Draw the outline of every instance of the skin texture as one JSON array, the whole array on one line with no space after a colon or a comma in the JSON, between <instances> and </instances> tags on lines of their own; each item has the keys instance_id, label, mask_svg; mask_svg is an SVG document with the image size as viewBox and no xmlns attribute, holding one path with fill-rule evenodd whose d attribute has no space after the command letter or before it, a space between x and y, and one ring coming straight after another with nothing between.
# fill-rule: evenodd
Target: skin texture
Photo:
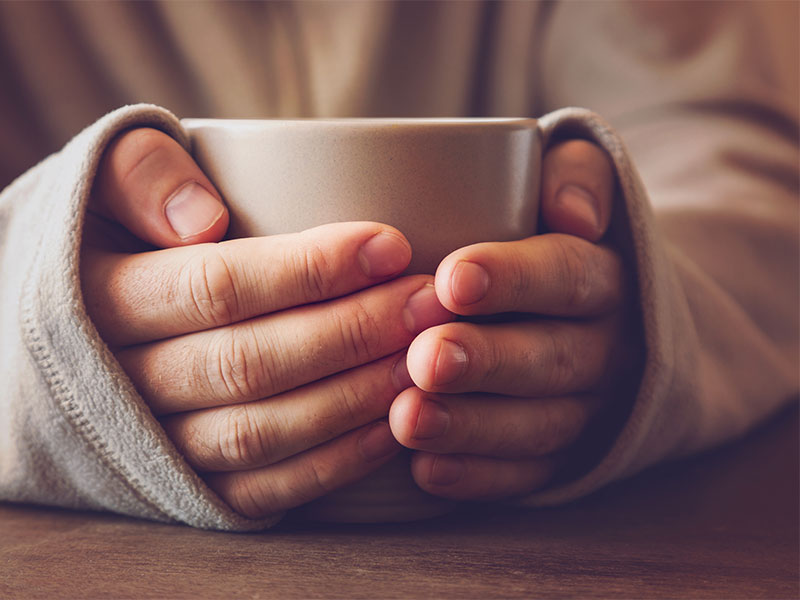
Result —
<instances>
[{"instance_id":1,"label":"skin texture","mask_svg":"<svg viewBox=\"0 0 800 600\"><path fill-rule=\"evenodd\" d=\"M548 150L543 164L542 219L549 233L517 242L480 244L457 250L442 262L435 276L396 277L410 261L412 249L400 231L378 223L335 223L296 234L222 242L229 217L219 194L186 152L166 134L141 128L120 135L105 153L93 190L82 253L82 286L90 317L179 450L226 502L246 516L259 517L300 505L369 473L395 455L403 445L416 451L411 468L418 485L432 493L456 499L493 499L525 494L550 482L566 450L578 446L592 420L611 402L609 382L624 371L623 349L633 344L624 311L628 286L619 253L602 243L611 219L614 179L609 160L600 149L585 141L568 141ZM503 319L484 317L509 312Z\"/></svg>"}]
</instances>

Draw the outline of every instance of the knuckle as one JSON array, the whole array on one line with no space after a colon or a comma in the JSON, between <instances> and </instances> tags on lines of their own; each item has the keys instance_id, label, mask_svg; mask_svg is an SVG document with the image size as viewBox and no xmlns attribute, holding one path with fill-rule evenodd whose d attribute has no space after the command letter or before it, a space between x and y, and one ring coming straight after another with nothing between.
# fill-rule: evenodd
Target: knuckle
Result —
<instances>
[{"instance_id":1,"label":"knuckle","mask_svg":"<svg viewBox=\"0 0 800 600\"><path fill-rule=\"evenodd\" d=\"M194 254L183 266L182 287L188 290L188 301L185 307L186 315L192 324L202 327L214 327L234 322L239 312L239 302L236 279L234 271L222 252L215 245L208 245L206 251Z\"/></svg>"},{"instance_id":2,"label":"knuckle","mask_svg":"<svg viewBox=\"0 0 800 600\"><path fill-rule=\"evenodd\" d=\"M235 511L247 517L256 519L265 517L281 509L276 507L278 495L271 482L268 478L256 478L252 476L240 477L233 480L224 494L225 499Z\"/></svg>"},{"instance_id":3,"label":"knuckle","mask_svg":"<svg viewBox=\"0 0 800 600\"><path fill-rule=\"evenodd\" d=\"M487 359L484 365L484 373L481 375L483 380L489 382L502 382L507 380L510 374L510 368L512 359L503 344L488 344L485 353Z\"/></svg>"},{"instance_id":4,"label":"knuckle","mask_svg":"<svg viewBox=\"0 0 800 600\"><path fill-rule=\"evenodd\" d=\"M485 419L477 418L468 418L462 413L461 418L462 439L458 440L458 449L466 449L479 448L484 452L496 451L501 442L496 437L496 432Z\"/></svg>"},{"instance_id":5,"label":"knuckle","mask_svg":"<svg viewBox=\"0 0 800 600\"><path fill-rule=\"evenodd\" d=\"M261 517L311 501L332 491L338 486L336 464L322 459L309 457L308 460L298 461L289 477L245 477L231 490L232 506L241 513L253 517Z\"/></svg>"},{"instance_id":6,"label":"knuckle","mask_svg":"<svg viewBox=\"0 0 800 600\"><path fill-rule=\"evenodd\" d=\"M347 310L343 312L337 312L334 318L336 329L338 333L340 346L344 352L360 362L365 362L376 357L381 347L381 333L374 316L364 304L356 299L352 299Z\"/></svg>"},{"instance_id":7,"label":"knuckle","mask_svg":"<svg viewBox=\"0 0 800 600\"><path fill-rule=\"evenodd\" d=\"M555 246L557 250L557 259L560 264L560 270L563 275L565 290L563 301L566 309L570 311L579 311L586 306L591 297L593 289L592 280L592 270L587 257L582 254L574 244L566 241L561 237L557 237L558 241Z\"/></svg>"},{"instance_id":8,"label":"knuckle","mask_svg":"<svg viewBox=\"0 0 800 600\"><path fill-rule=\"evenodd\" d=\"M511 296L509 304L510 307L523 306L530 302L532 279L532 275L530 265L522 256L518 256L515 260L509 262L509 267L505 273L508 283L508 288L511 292Z\"/></svg>"},{"instance_id":9,"label":"knuckle","mask_svg":"<svg viewBox=\"0 0 800 600\"><path fill-rule=\"evenodd\" d=\"M460 425L463 431L462 438L458 440L453 449L464 452L472 452L476 449L481 449L477 453L500 457L519 455L519 449L521 434L519 420L487 418L478 411L471 415L466 412L462 413L460 420Z\"/></svg>"},{"instance_id":10,"label":"knuckle","mask_svg":"<svg viewBox=\"0 0 800 600\"><path fill-rule=\"evenodd\" d=\"M274 432L269 431L269 424L259 422L245 404L225 409L219 418L219 424L217 428L217 454L224 465L229 468L236 468L260 465L269 460L273 453L274 441Z\"/></svg>"},{"instance_id":11,"label":"knuckle","mask_svg":"<svg viewBox=\"0 0 800 600\"><path fill-rule=\"evenodd\" d=\"M460 333L450 334L446 332L443 337L456 341L467 351L468 361L468 369L463 375L463 381L477 386L474 391L493 391L498 387L504 387L518 378L528 374L529 365L534 364L537 357L534 347L526 334L522 334L512 329L503 329L501 336L483 332L482 325L460 323L454 323L452 328Z\"/></svg>"},{"instance_id":12,"label":"knuckle","mask_svg":"<svg viewBox=\"0 0 800 600\"><path fill-rule=\"evenodd\" d=\"M317 458L304 461L300 475L303 482L303 502L308 501L331 492L337 487L335 483L335 466L324 460Z\"/></svg>"},{"instance_id":13,"label":"knuckle","mask_svg":"<svg viewBox=\"0 0 800 600\"><path fill-rule=\"evenodd\" d=\"M548 368L545 380L545 393L558 393L563 390L569 389L571 383L576 379L576 369L573 350L563 335L559 335L559 327L552 327L544 338L546 339L547 348L544 354L544 359Z\"/></svg>"},{"instance_id":14,"label":"knuckle","mask_svg":"<svg viewBox=\"0 0 800 600\"><path fill-rule=\"evenodd\" d=\"M304 296L310 300L321 300L329 297L333 290L333 279L330 275L330 260L325 251L319 246L311 243L295 255L296 265L295 271L297 278L297 287L304 292Z\"/></svg>"},{"instance_id":15,"label":"knuckle","mask_svg":"<svg viewBox=\"0 0 800 600\"><path fill-rule=\"evenodd\" d=\"M273 353L259 351L257 339L252 327L246 324L241 325L224 333L220 333L210 344L207 353L205 373L212 393L226 396L229 402L239 402L252 400L272 389L275 369L269 360Z\"/></svg>"},{"instance_id":16,"label":"knuckle","mask_svg":"<svg viewBox=\"0 0 800 600\"><path fill-rule=\"evenodd\" d=\"M162 132L151 128L137 128L123 134L112 147L113 161L119 170L122 183L132 176L137 173L139 167L147 161L162 152L167 151L174 142L171 138Z\"/></svg>"},{"instance_id":17,"label":"knuckle","mask_svg":"<svg viewBox=\"0 0 800 600\"><path fill-rule=\"evenodd\" d=\"M345 378L340 378L333 390L332 414L321 416L319 422L315 424L315 429L325 432L331 436L339 435L342 423L354 427L366 422L371 416L368 411L367 399L357 385Z\"/></svg>"}]
</instances>

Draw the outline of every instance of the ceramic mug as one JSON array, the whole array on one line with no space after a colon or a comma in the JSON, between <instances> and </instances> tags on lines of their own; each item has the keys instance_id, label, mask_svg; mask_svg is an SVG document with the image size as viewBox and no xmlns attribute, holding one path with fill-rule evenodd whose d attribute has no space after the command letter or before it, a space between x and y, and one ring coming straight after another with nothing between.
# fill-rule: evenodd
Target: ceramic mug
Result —
<instances>
[{"instance_id":1,"label":"ceramic mug","mask_svg":"<svg viewBox=\"0 0 800 600\"><path fill-rule=\"evenodd\" d=\"M495 119L344 119L260 120L184 119L183 124L188 133L194 158L225 199L230 211L229 238L297 232L326 223L345 221L376 221L395 226L409 239L413 255L406 274L434 273L439 262L455 249L480 241L507 241L525 238L536 233L540 182L541 135L534 119L503 118ZM403 454L361 481L334 492L308 505L305 511L315 518L334 521L397 521L428 517L446 511L450 504L420 491L411 478L408 454Z\"/></svg>"}]
</instances>

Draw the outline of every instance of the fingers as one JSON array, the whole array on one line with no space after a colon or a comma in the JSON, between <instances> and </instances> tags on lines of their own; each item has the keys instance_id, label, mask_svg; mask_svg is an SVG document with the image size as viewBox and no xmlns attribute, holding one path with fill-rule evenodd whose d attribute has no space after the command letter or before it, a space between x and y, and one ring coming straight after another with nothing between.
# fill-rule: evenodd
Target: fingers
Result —
<instances>
[{"instance_id":1,"label":"fingers","mask_svg":"<svg viewBox=\"0 0 800 600\"><path fill-rule=\"evenodd\" d=\"M206 482L237 512L251 518L262 518L308 502L348 483L358 480L393 457L402 448L393 438L386 422L378 422L347 434L308 451L267 467L245 471L208 474Z\"/></svg>"},{"instance_id":2,"label":"fingers","mask_svg":"<svg viewBox=\"0 0 800 600\"><path fill-rule=\"evenodd\" d=\"M603 237L610 223L614 192L614 173L612 163L606 152L596 145L585 140L568 140L548 149L543 159L541 209L542 218L550 231L574 235L593 242Z\"/></svg>"},{"instance_id":3,"label":"fingers","mask_svg":"<svg viewBox=\"0 0 800 600\"><path fill-rule=\"evenodd\" d=\"M461 453L500 458L520 459L542 456L564 449L575 441L584 430L599 403L591 397L576 396L534 399L509 397L481 394L456 395L430 394L412 386L399 394L390 409L389 422L396 439L410 449L448 454Z\"/></svg>"},{"instance_id":4,"label":"fingers","mask_svg":"<svg viewBox=\"0 0 800 600\"><path fill-rule=\"evenodd\" d=\"M275 463L330 440L356 428L386 416L392 402L398 393L410 385L410 380L401 374L396 376L398 361L404 361L403 353L310 384L265 400L173 415L161 421L170 438L190 465L200 471L226 471L250 469Z\"/></svg>"},{"instance_id":5,"label":"fingers","mask_svg":"<svg viewBox=\"0 0 800 600\"><path fill-rule=\"evenodd\" d=\"M118 359L152 409L157 413L165 414L213 406L241 403L268 397L322 378L381 358L405 348L421 330L453 319L452 314L441 308L428 276L415 276L400 279L331 301L283 311L225 327L117 351Z\"/></svg>"},{"instance_id":6,"label":"fingers","mask_svg":"<svg viewBox=\"0 0 800 600\"><path fill-rule=\"evenodd\" d=\"M122 346L209 329L290 307L337 297L380 282L403 271L410 261L411 249L404 237L396 229L375 223L339 223L326 225L296 234L246 239L136 254L84 252L81 265L84 294L89 313L103 338L111 345Z\"/></svg>"},{"instance_id":7,"label":"fingers","mask_svg":"<svg viewBox=\"0 0 800 600\"><path fill-rule=\"evenodd\" d=\"M412 343L408 350L407 364L411 379L423 390L442 393L481 392L541 397L575 393L597 387L616 366L616 348L618 344L617 318L599 320L562 322L549 320L533 320L481 325L465 322L448 323L422 332Z\"/></svg>"},{"instance_id":8,"label":"fingers","mask_svg":"<svg viewBox=\"0 0 800 600\"><path fill-rule=\"evenodd\" d=\"M588 142L573 139L550 148L543 159L541 219L551 233L517 242L478 244L452 252L440 265L435 278L436 292L444 306L458 315L521 313L563 317L604 317L580 321L520 320L516 323L475 324L461 322L439 326L422 333L410 346L407 359L409 374L417 385L402 392L390 408L390 424L397 440L416 451L411 467L417 484L430 493L447 498L487 500L527 494L549 482L558 464L552 453L566 449L577 440L600 405L596 396L575 393L595 389L613 372L620 324L616 315L626 290L620 258L612 250L591 244L603 238L610 224L615 184L612 163L603 150ZM504 396L497 394L538 397L534 399Z\"/></svg>"},{"instance_id":9,"label":"fingers","mask_svg":"<svg viewBox=\"0 0 800 600\"><path fill-rule=\"evenodd\" d=\"M141 128L125 132L112 141L104 155L93 187L91 209L118 222L140 239L159 247L170 247L221 240L225 233L228 225L228 213L218 192L187 152L171 137L155 129Z\"/></svg>"},{"instance_id":10,"label":"fingers","mask_svg":"<svg viewBox=\"0 0 800 600\"><path fill-rule=\"evenodd\" d=\"M432 495L455 500L481 500L485 501L526 495L544 486L551 480L558 462L551 457L511 461L468 455L449 455L422 453L415 453L412 459L412 474L418 486Z\"/></svg>"},{"instance_id":11,"label":"fingers","mask_svg":"<svg viewBox=\"0 0 800 600\"><path fill-rule=\"evenodd\" d=\"M512 242L491 242L477 244L456 250L443 260L437 269L435 281L437 294L445 307L458 314L471 315L511 312L533 313L552 316L581 317L600 315L615 309L621 303L623 288L623 268L620 256L609 248L593 244L574 236L559 234L547 234Z\"/></svg>"}]
</instances>

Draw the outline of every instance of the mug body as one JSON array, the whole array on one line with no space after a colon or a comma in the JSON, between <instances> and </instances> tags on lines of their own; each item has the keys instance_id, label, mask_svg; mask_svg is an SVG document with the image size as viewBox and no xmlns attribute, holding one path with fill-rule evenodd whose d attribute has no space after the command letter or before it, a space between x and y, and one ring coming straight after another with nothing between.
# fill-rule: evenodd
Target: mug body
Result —
<instances>
[{"instance_id":1,"label":"mug body","mask_svg":"<svg viewBox=\"0 0 800 600\"><path fill-rule=\"evenodd\" d=\"M535 234L537 226L541 148L541 135L534 119L417 119L247 120L186 119L182 122L188 133L194 158L223 196L229 208L231 220L228 237L235 238L296 232L327 223L346 221L377 221L397 227L410 241L413 255L407 274L434 273L439 262L453 250L476 242L517 240ZM317 500L302 508L309 517L321 520L357 522L400 521L430 517L446 512L453 504L425 493L416 486L410 472L410 453L403 453L364 479Z\"/></svg>"},{"instance_id":2,"label":"mug body","mask_svg":"<svg viewBox=\"0 0 800 600\"><path fill-rule=\"evenodd\" d=\"M533 119L369 119L303 120L215 120L189 119L182 121L190 136L194 158L224 196L231 210L230 238L296 232L327 223L343 221L377 221L397 227L411 242L413 257L407 273L434 273L439 261L453 250L479 241L508 241L532 235L536 231L541 147L539 131Z\"/></svg>"}]
</instances>

